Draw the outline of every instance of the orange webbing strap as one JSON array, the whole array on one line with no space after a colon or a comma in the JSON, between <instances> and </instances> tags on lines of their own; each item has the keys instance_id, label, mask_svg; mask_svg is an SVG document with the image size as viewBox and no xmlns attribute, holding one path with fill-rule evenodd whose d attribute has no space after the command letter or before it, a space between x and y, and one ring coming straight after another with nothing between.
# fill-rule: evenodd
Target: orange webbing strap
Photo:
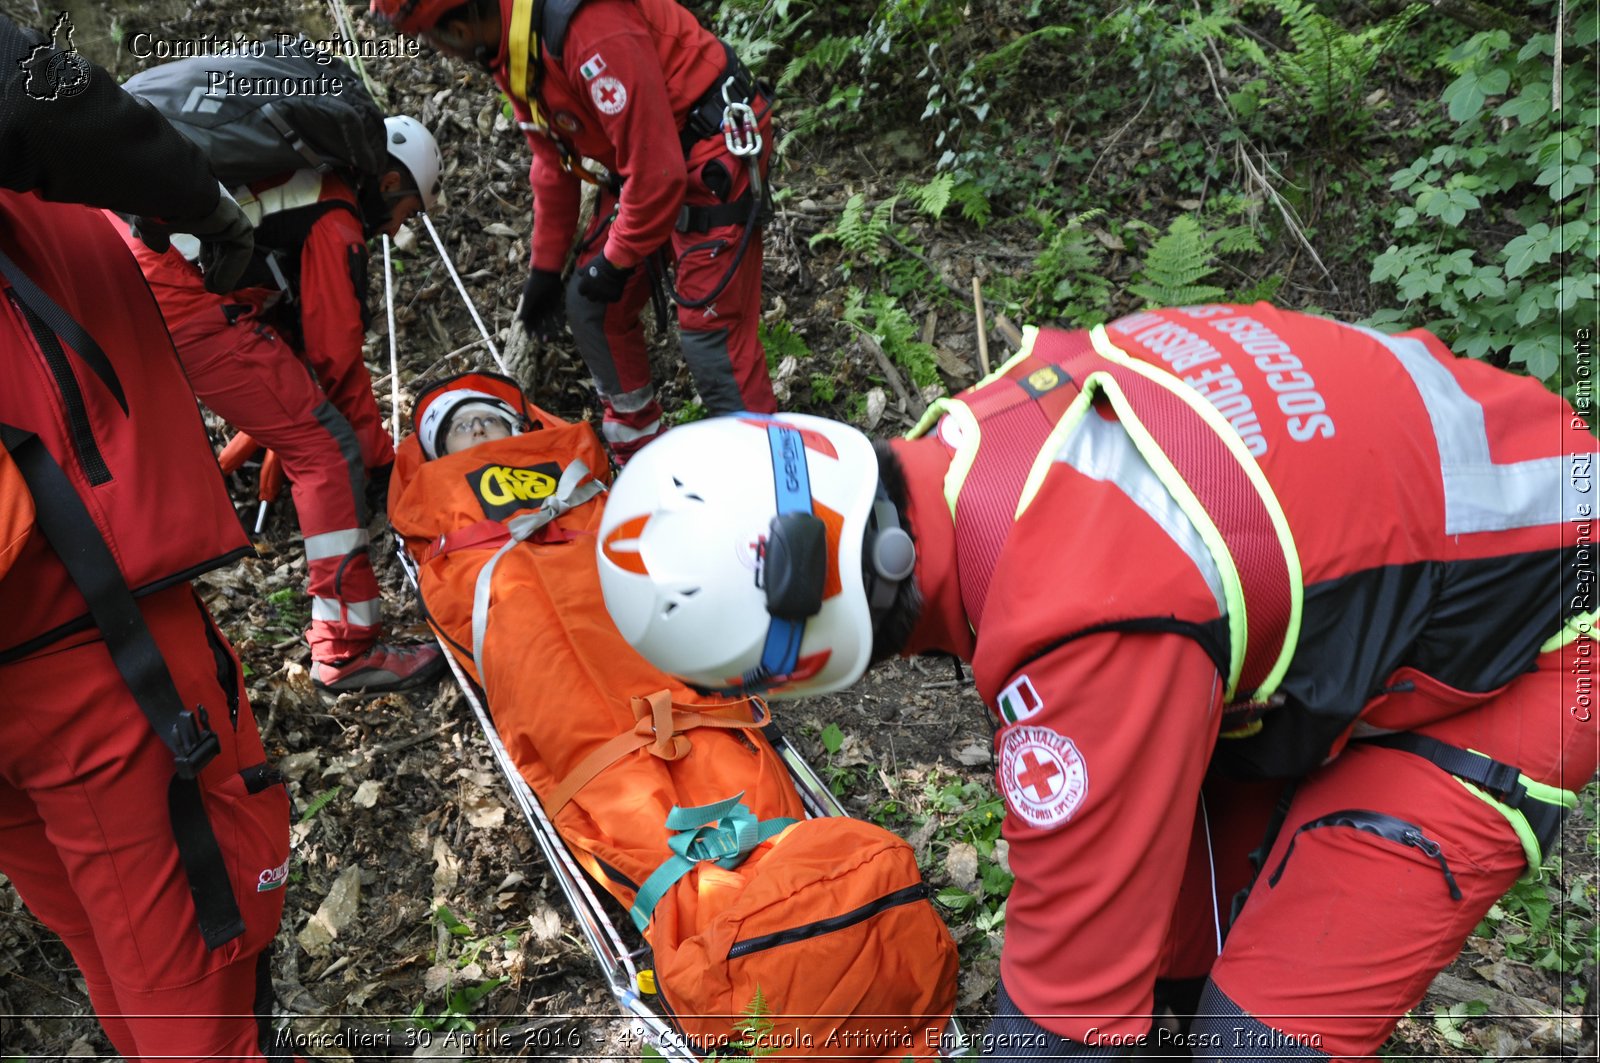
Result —
<instances>
[{"instance_id":1,"label":"orange webbing strap","mask_svg":"<svg viewBox=\"0 0 1600 1063\"><path fill-rule=\"evenodd\" d=\"M615 736L584 757L561 781L545 802L547 816L553 819L575 795L609 766L636 749L647 747L650 754L668 761L680 759L691 751L691 744L685 732L697 727L740 729L762 729L772 720L769 711L759 720L730 718L697 711L675 711L670 692L663 690L642 697L636 696L629 701L636 720L633 729ZM755 699L747 699L722 708L736 708Z\"/></svg>"}]
</instances>

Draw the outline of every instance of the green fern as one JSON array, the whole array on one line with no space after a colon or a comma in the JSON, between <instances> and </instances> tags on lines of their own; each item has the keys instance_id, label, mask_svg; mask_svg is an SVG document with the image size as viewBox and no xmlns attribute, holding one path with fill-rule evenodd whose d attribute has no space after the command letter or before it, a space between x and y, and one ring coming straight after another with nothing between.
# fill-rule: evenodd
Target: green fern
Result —
<instances>
[{"instance_id":1,"label":"green fern","mask_svg":"<svg viewBox=\"0 0 1600 1063\"><path fill-rule=\"evenodd\" d=\"M301 816L299 822L306 823L313 819L342 792L342 786L337 785L320 793L310 802Z\"/></svg>"},{"instance_id":2,"label":"green fern","mask_svg":"<svg viewBox=\"0 0 1600 1063\"><path fill-rule=\"evenodd\" d=\"M952 190L952 199L959 206L964 217L980 229L986 226L992 215L992 205L988 197L977 183L971 180L964 180L957 183Z\"/></svg>"},{"instance_id":3,"label":"green fern","mask_svg":"<svg viewBox=\"0 0 1600 1063\"><path fill-rule=\"evenodd\" d=\"M1129 284L1129 290L1142 298L1152 307L1178 306L1215 301L1226 295L1223 288L1205 282L1218 268L1216 257L1217 234L1208 232L1193 216L1185 214L1174 219L1165 233L1151 247L1142 270L1135 273L1135 283Z\"/></svg>"},{"instance_id":4,"label":"green fern","mask_svg":"<svg viewBox=\"0 0 1600 1063\"><path fill-rule=\"evenodd\" d=\"M732 1048L745 1054L743 1058L758 1058L776 1053L780 1047L771 1035L774 1028L771 1009L758 982L753 996L746 1006L741 1017L733 1023L734 1042Z\"/></svg>"},{"instance_id":5,"label":"green fern","mask_svg":"<svg viewBox=\"0 0 1600 1063\"><path fill-rule=\"evenodd\" d=\"M925 184L920 185L913 181L907 180L901 184L901 193L919 209L936 220L940 219L944 211L951 204L955 182L954 173L945 172L937 175Z\"/></svg>"},{"instance_id":6,"label":"green fern","mask_svg":"<svg viewBox=\"0 0 1600 1063\"><path fill-rule=\"evenodd\" d=\"M848 292L842 319L845 323L873 337L892 361L907 372L913 385L918 389L941 383L933 347L918 340L918 326L909 313L891 296L881 293L868 294L853 286Z\"/></svg>"},{"instance_id":7,"label":"green fern","mask_svg":"<svg viewBox=\"0 0 1600 1063\"><path fill-rule=\"evenodd\" d=\"M1427 6L1415 2L1392 17L1353 33L1319 12L1309 0L1261 0L1256 6L1270 9L1280 17L1294 48L1269 57L1256 42L1240 34L1232 43L1261 66L1285 94L1289 104L1318 117L1331 128L1368 115L1367 109L1349 105L1361 93L1374 64Z\"/></svg>"},{"instance_id":8,"label":"green fern","mask_svg":"<svg viewBox=\"0 0 1600 1063\"><path fill-rule=\"evenodd\" d=\"M863 39L859 36L826 36L802 49L796 49L795 57L787 64L777 83L776 90L782 92L808 74L820 83L825 83L842 68L847 61L859 58Z\"/></svg>"},{"instance_id":9,"label":"green fern","mask_svg":"<svg viewBox=\"0 0 1600 1063\"><path fill-rule=\"evenodd\" d=\"M871 266L882 264L885 260L883 245L891 230L893 222L893 212L899 197L893 195L868 213L864 194L856 193L846 202L836 228L818 234L810 239L809 246L814 247L828 240L837 240L856 264Z\"/></svg>"}]
</instances>

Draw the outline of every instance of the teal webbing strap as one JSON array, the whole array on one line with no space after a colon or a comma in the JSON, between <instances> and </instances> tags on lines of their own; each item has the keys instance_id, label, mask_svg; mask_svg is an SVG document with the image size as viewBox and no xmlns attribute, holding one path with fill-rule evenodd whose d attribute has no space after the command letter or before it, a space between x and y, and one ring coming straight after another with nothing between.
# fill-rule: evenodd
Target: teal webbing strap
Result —
<instances>
[{"instance_id":1,"label":"teal webbing strap","mask_svg":"<svg viewBox=\"0 0 1600 1063\"><path fill-rule=\"evenodd\" d=\"M738 866L757 845L773 837L797 821L791 818L760 820L742 802L741 792L733 797L707 805L688 807L673 806L666 819L666 828L676 832L667 841L674 855L665 860L641 885L629 914L638 929L643 932L649 923L655 907L672 886L703 860L727 869Z\"/></svg>"}]
</instances>

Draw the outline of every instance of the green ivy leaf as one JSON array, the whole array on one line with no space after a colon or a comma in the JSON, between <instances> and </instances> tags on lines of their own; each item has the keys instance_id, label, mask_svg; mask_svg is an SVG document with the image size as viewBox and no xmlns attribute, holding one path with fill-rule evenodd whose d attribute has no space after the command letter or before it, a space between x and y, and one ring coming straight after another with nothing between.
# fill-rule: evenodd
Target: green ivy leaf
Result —
<instances>
[{"instance_id":1,"label":"green ivy leaf","mask_svg":"<svg viewBox=\"0 0 1600 1063\"><path fill-rule=\"evenodd\" d=\"M1538 223L1522 235L1512 239L1505 247L1506 265L1505 276L1509 279L1521 276L1535 265L1549 262L1552 256L1549 225Z\"/></svg>"},{"instance_id":2,"label":"green ivy leaf","mask_svg":"<svg viewBox=\"0 0 1600 1063\"><path fill-rule=\"evenodd\" d=\"M825 727L820 736L823 746L830 755L837 753L842 746L844 738L843 732L837 725L830 723Z\"/></svg>"},{"instance_id":3,"label":"green ivy leaf","mask_svg":"<svg viewBox=\"0 0 1600 1063\"><path fill-rule=\"evenodd\" d=\"M1375 259L1370 275L1370 280L1375 283L1395 278L1404 270L1406 263L1397 245L1391 245Z\"/></svg>"},{"instance_id":4,"label":"green ivy leaf","mask_svg":"<svg viewBox=\"0 0 1600 1063\"><path fill-rule=\"evenodd\" d=\"M1574 42L1578 47L1592 47L1600 37L1600 8L1590 7L1577 16L1572 29Z\"/></svg>"},{"instance_id":5,"label":"green ivy leaf","mask_svg":"<svg viewBox=\"0 0 1600 1063\"><path fill-rule=\"evenodd\" d=\"M1521 93L1509 99L1499 106L1494 113L1499 117L1509 118L1525 125L1530 124L1550 114L1550 88L1547 82L1536 82L1528 87Z\"/></svg>"},{"instance_id":6,"label":"green ivy leaf","mask_svg":"<svg viewBox=\"0 0 1600 1063\"><path fill-rule=\"evenodd\" d=\"M1538 319L1541 313L1538 297L1532 293L1525 293L1516 305L1516 324L1520 327L1525 327Z\"/></svg>"},{"instance_id":7,"label":"green ivy leaf","mask_svg":"<svg viewBox=\"0 0 1600 1063\"><path fill-rule=\"evenodd\" d=\"M1572 195L1578 188L1592 186L1595 182L1595 172L1589 165L1572 165L1565 168L1551 190L1553 198L1558 202Z\"/></svg>"},{"instance_id":8,"label":"green ivy leaf","mask_svg":"<svg viewBox=\"0 0 1600 1063\"><path fill-rule=\"evenodd\" d=\"M1446 88L1441 98L1447 104L1449 117L1460 125L1475 117L1482 109L1486 101L1486 94L1480 86L1480 77L1474 72L1470 71L1461 75Z\"/></svg>"},{"instance_id":9,"label":"green ivy leaf","mask_svg":"<svg viewBox=\"0 0 1600 1063\"><path fill-rule=\"evenodd\" d=\"M1547 334L1524 340L1510 349L1510 361L1528 366L1528 376L1548 382L1562 366L1562 343L1554 336Z\"/></svg>"}]
</instances>

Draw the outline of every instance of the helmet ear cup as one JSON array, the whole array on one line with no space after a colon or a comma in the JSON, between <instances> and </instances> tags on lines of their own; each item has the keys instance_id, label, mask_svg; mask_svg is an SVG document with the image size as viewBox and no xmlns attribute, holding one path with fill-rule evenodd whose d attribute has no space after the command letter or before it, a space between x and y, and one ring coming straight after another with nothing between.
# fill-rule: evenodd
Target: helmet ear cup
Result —
<instances>
[{"instance_id":1,"label":"helmet ear cup","mask_svg":"<svg viewBox=\"0 0 1600 1063\"><path fill-rule=\"evenodd\" d=\"M915 571L916 553L914 540L900 524L898 510L880 482L878 487L863 555L864 576L867 582L869 605L876 619L893 604L898 588Z\"/></svg>"}]
</instances>

